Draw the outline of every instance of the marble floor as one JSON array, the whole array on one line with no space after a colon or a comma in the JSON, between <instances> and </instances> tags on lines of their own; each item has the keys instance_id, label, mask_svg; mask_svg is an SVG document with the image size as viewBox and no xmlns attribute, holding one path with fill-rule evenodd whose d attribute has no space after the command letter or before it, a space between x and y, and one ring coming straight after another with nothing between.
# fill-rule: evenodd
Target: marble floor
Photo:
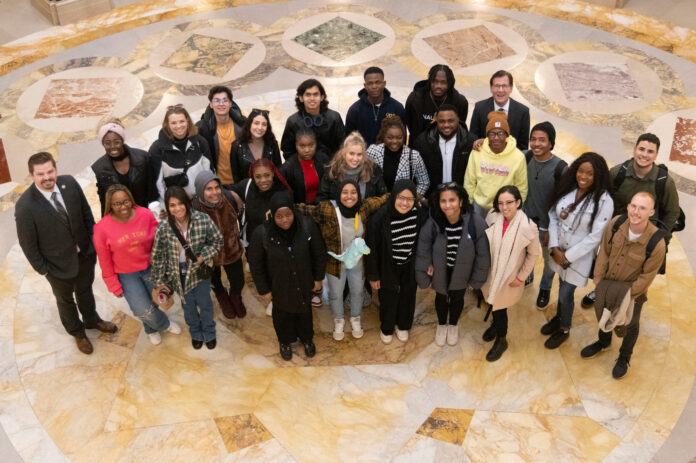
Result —
<instances>
[{"instance_id":1,"label":"marble floor","mask_svg":"<svg viewBox=\"0 0 696 463\"><path fill-rule=\"evenodd\" d=\"M3 461L400 462L687 462L696 455L692 424L696 423L696 400L692 391L696 372L696 307L688 302L695 292L696 241L688 239L696 225L696 80L696 31L624 10L620 13L574 0L499 0L446 2L406 0L301 1L153 0L145 2L122 1L120 9L77 25L49 29L0 47L0 135L10 180L0 185L0 328L0 455ZM580 359L579 350L595 336L594 314L577 307L570 340L555 352L545 349L538 328L555 313L555 296L546 311L535 310L536 289L528 288L521 303L510 310L510 349L498 363L486 363L483 313L468 299L458 346L436 347L433 342L435 323L432 291L419 291L415 326L407 343L380 343L376 303L365 310L365 337L336 342L331 339L332 317L326 304L315 312L317 356L308 360L298 345L292 363L280 360L272 327L249 279L243 294L250 315L241 320L227 320L217 312L218 348L194 352L186 335L164 335L162 345L152 346L123 301L110 296L98 274L94 289L100 314L120 325L117 335L90 333L96 353L82 356L62 329L48 284L28 266L15 240L13 204L27 185L26 157L41 149L56 154L60 171L77 177L96 212L98 201L90 163L104 152L95 139L97 122L109 113L125 121L128 144L146 149L154 139L167 105L183 102L197 120L205 107L208 87L221 82L231 86L241 109L268 108L276 135L294 109L294 88L305 78L316 75L326 86L331 106L344 115L362 84L362 70L371 65L383 66L392 96L403 102L416 82L437 62L446 62L456 71L457 87L472 103L488 96L488 76L500 67L512 70L516 84L513 97L530 106L532 122L551 120L559 131L555 152L569 161L588 150L600 152L613 165L629 157L636 136L650 130L663 140L658 160L668 165L677 183L688 226L670 245L667 276L658 276L650 291L630 375L618 382L610 377L618 346L592 360ZM176 303L169 315L184 325L181 307Z\"/></svg>"}]
</instances>

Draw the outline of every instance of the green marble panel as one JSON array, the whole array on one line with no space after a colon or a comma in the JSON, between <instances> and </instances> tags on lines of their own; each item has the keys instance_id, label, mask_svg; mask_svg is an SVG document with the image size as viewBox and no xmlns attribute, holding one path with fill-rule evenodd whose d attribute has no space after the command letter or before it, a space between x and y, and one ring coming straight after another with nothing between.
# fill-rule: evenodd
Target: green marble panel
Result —
<instances>
[{"instance_id":1,"label":"green marble panel","mask_svg":"<svg viewBox=\"0 0 696 463\"><path fill-rule=\"evenodd\" d=\"M336 17L295 37L294 41L312 50L336 61L340 61L382 40L386 36L341 17Z\"/></svg>"}]
</instances>

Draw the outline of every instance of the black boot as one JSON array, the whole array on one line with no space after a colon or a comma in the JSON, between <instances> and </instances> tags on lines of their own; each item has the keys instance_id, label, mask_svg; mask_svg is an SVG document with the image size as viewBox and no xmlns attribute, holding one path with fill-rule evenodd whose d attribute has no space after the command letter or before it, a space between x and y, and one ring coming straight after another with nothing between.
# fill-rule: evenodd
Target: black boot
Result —
<instances>
[{"instance_id":1,"label":"black boot","mask_svg":"<svg viewBox=\"0 0 696 463\"><path fill-rule=\"evenodd\" d=\"M486 356L487 361L492 362L499 359L508 347L508 344L506 338L508 324L507 309L501 309L493 312L494 321L493 326L495 329L496 339L494 344Z\"/></svg>"},{"instance_id":2,"label":"black boot","mask_svg":"<svg viewBox=\"0 0 696 463\"><path fill-rule=\"evenodd\" d=\"M494 323L494 321L484 332L482 337L485 342L489 342L494 340L496 337L496 333Z\"/></svg>"}]
</instances>

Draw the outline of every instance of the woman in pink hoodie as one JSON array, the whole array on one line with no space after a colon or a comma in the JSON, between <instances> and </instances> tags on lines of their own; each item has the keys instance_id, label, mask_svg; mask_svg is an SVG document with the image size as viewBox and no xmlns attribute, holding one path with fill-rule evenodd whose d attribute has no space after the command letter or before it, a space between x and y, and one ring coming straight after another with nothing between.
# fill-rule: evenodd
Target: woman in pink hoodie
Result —
<instances>
[{"instance_id":1,"label":"woman in pink hoodie","mask_svg":"<svg viewBox=\"0 0 696 463\"><path fill-rule=\"evenodd\" d=\"M162 341L159 331L165 330L178 335L182 329L174 322L169 320L166 314L153 302L151 294L153 287L150 276L150 257L155 230L158 224L152 213L147 209L136 205L130 191L124 185L116 184L108 188L105 198L105 215L94 227L93 239L103 277L109 291L118 297L125 297L133 314L141 320L152 344L157 345Z\"/></svg>"}]
</instances>

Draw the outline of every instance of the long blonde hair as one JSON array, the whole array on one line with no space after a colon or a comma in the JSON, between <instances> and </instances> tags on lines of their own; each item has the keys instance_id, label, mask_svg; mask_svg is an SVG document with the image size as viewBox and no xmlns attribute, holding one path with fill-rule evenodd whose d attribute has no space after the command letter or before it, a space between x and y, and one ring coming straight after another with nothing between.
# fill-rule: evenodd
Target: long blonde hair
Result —
<instances>
[{"instance_id":1,"label":"long blonde hair","mask_svg":"<svg viewBox=\"0 0 696 463\"><path fill-rule=\"evenodd\" d=\"M367 183L372 178L374 171L374 162L366 155L366 144L359 132L353 131L345 139L342 147L336 153L328 165L330 178L336 179L341 183L345 178L345 172L348 168L346 161L346 155L349 151L349 147L357 145L361 147L363 154L363 161L358 179L360 183Z\"/></svg>"}]
</instances>

